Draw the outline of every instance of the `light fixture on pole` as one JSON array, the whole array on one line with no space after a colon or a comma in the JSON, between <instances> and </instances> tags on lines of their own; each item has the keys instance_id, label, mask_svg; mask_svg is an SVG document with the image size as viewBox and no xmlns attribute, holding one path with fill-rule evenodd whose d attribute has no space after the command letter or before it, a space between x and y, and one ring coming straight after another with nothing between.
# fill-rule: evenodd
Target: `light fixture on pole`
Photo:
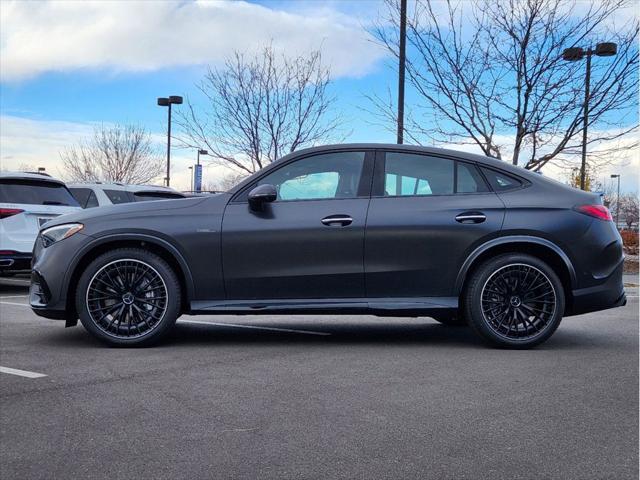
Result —
<instances>
[{"instance_id":1,"label":"light fixture on pole","mask_svg":"<svg viewBox=\"0 0 640 480\"><path fill-rule=\"evenodd\" d=\"M166 186L170 186L170 156L171 134L171 118L172 104L183 104L183 97L179 96L170 96L168 97L161 97L157 98L157 104L160 106L164 106L168 107L168 116L167 139L167 165L166 182Z\"/></svg>"},{"instance_id":2,"label":"light fixture on pole","mask_svg":"<svg viewBox=\"0 0 640 480\"><path fill-rule=\"evenodd\" d=\"M580 177L580 188L585 191L586 181L586 160L587 130L589 109L590 89L591 63L592 55L604 57L617 55L617 44L612 42L597 43L595 49L589 48L584 49L580 47L574 47L568 48L563 51L562 58L566 61L577 61L581 60L586 56L585 98L583 107L584 111L583 116L583 131L582 154Z\"/></svg>"},{"instance_id":3,"label":"light fixture on pole","mask_svg":"<svg viewBox=\"0 0 640 480\"><path fill-rule=\"evenodd\" d=\"M620 202L620 174L611 174L611 178L617 178L617 191L616 204L616 208L615 223L617 229L618 227L619 218Z\"/></svg>"}]
</instances>

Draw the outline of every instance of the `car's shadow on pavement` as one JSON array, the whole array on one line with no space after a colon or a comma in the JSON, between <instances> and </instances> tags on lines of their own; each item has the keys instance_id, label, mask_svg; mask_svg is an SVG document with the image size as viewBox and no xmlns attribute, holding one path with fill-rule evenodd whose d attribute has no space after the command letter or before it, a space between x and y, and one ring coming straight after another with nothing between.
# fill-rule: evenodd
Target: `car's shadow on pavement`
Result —
<instances>
[{"instance_id":1,"label":"car's shadow on pavement","mask_svg":"<svg viewBox=\"0 0 640 480\"><path fill-rule=\"evenodd\" d=\"M23 285L16 283L15 284L5 281L0 284L0 296L11 295L23 295L25 296L29 294L28 286Z\"/></svg>"},{"instance_id":2,"label":"car's shadow on pavement","mask_svg":"<svg viewBox=\"0 0 640 480\"><path fill-rule=\"evenodd\" d=\"M251 330L242 328L187 324L178 322L170 337L163 343L167 345L176 344L206 344L223 343L227 344L262 343L334 344L339 343L364 344L423 344L427 343L444 344L463 344L476 345L481 344L468 327L448 327L437 324L426 324L421 322L414 325L403 323L398 325L390 324L351 323L327 324L320 322L287 324L269 323L268 328L292 329L328 333L326 336L287 332Z\"/></svg>"},{"instance_id":3,"label":"car's shadow on pavement","mask_svg":"<svg viewBox=\"0 0 640 480\"><path fill-rule=\"evenodd\" d=\"M454 327L431 323L402 324L340 323L327 324L322 322L276 323L260 324L259 328L263 327L276 329L303 330L326 333L330 335L314 335L302 333L259 330L220 325L191 324L178 321L175 327L167 337L157 344L148 348L170 349L175 347L192 346L203 347L257 345L269 346L302 345L360 345L423 346L477 348L488 348L473 332L469 327ZM79 324L76 328L49 330L45 338L39 339L50 347L98 348L106 346L86 332ZM560 330L550 339L535 350L584 349L602 346L610 342L606 339L593 337L586 332L576 331L564 332Z\"/></svg>"}]
</instances>

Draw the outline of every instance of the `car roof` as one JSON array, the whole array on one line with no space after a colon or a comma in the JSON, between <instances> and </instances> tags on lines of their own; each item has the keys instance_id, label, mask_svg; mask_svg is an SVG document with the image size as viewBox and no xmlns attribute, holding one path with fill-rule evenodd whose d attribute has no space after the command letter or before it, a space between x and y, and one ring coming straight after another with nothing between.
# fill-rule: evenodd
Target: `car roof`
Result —
<instances>
[{"instance_id":1,"label":"car roof","mask_svg":"<svg viewBox=\"0 0 640 480\"><path fill-rule=\"evenodd\" d=\"M294 158L314 154L348 150L375 150L394 151L451 157L462 160L473 162L498 169L506 173L511 173L529 181L549 183L557 187L571 188L543 175L499 159L457 150L415 145L380 143L345 143L316 146L297 150L268 165L265 169L271 170L275 167ZM252 181L252 175L231 189L230 193L235 194Z\"/></svg>"},{"instance_id":2,"label":"car roof","mask_svg":"<svg viewBox=\"0 0 640 480\"><path fill-rule=\"evenodd\" d=\"M398 151L410 153L430 154L435 155L456 157L462 160L466 160L480 163L499 168L519 174L525 173L526 174L538 175L521 167L513 165L503 160L458 150L444 148L402 144L378 143L346 143L344 144L334 144L311 147L295 151L285 156L280 160L284 160L296 156L317 153L344 150L356 150L360 149L367 150L375 149L389 151Z\"/></svg>"},{"instance_id":3,"label":"car roof","mask_svg":"<svg viewBox=\"0 0 640 480\"><path fill-rule=\"evenodd\" d=\"M44 174L28 172L4 171L0 171L0 179L19 179L36 180L44 182L48 182L65 185L63 181L51 177L47 174Z\"/></svg>"},{"instance_id":4,"label":"car roof","mask_svg":"<svg viewBox=\"0 0 640 480\"><path fill-rule=\"evenodd\" d=\"M66 185L71 188L92 188L116 190L133 192L148 191L176 193L180 193L172 188L164 186L152 185L125 184L119 183L112 183L95 182L91 183L70 183Z\"/></svg>"}]
</instances>

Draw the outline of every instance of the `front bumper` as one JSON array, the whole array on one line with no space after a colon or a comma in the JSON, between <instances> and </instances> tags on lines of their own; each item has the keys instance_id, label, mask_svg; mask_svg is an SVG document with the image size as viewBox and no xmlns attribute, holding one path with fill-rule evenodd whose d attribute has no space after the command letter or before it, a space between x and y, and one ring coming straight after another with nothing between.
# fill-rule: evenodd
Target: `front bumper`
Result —
<instances>
[{"instance_id":1,"label":"front bumper","mask_svg":"<svg viewBox=\"0 0 640 480\"><path fill-rule=\"evenodd\" d=\"M31 273L31 282L29 296L29 303L35 314L42 317L69 321L77 318L72 299L66 297L75 256L87 241L87 237L80 232L46 248L43 247L39 237L35 243Z\"/></svg>"},{"instance_id":2,"label":"front bumper","mask_svg":"<svg viewBox=\"0 0 640 480\"><path fill-rule=\"evenodd\" d=\"M576 315L618 307L626 305L626 296L623 281L623 260L619 264L609 276L603 279L599 285L572 291L572 301L565 315L566 316Z\"/></svg>"}]
</instances>

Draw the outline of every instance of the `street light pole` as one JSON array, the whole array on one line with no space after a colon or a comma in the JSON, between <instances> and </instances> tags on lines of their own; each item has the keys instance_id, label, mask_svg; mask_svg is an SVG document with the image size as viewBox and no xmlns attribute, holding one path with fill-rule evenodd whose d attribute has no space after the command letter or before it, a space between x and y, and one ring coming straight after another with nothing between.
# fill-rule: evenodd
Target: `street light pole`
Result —
<instances>
[{"instance_id":1,"label":"street light pole","mask_svg":"<svg viewBox=\"0 0 640 480\"><path fill-rule=\"evenodd\" d=\"M191 172L191 176L190 191L193 192L194 190L193 184L194 180L193 171L193 166L190 166L188 167Z\"/></svg>"},{"instance_id":2,"label":"street light pole","mask_svg":"<svg viewBox=\"0 0 640 480\"><path fill-rule=\"evenodd\" d=\"M397 144L403 144L404 122L404 104L405 82L406 47L406 30L407 8L407 0L401 0L400 17L399 59L398 84L398 108L397 131Z\"/></svg>"},{"instance_id":3,"label":"street light pole","mask_svg":"<svg viewBox=\"0 0 640 480\"><path fill-rule=\"evenodd\" d=\"M583 122L583 130L582 153L581 160L580 183L580 190L586 190L586 160L587 138L587 131L589 108L590 85L591 67L591 50L589 49L587 54L586 65L585 92Z\"/></svg>"},{"instance_id":4,"label":"street light pole","mask_svg":"<svg viewBox=\"0 0 640 480\"><path fill-rule=\"evenodd\" d=\"M586 159L587 137L590 91L591 61L592 54L603 57L616 55L617 51L617 44L611 42L597 43L595 49L590 48L572 47L564 50L562 56L565 61L577 61L581 60L586 56L585 96L583 108L583 127L582 152L580 176L580 186L581 190L586 190Z\"/></svg>"},{"instance_id":5,"label":"street light pole","mask_svg":"<svg viewBox=\"0 0 640 480\"><path fill-rule=\"evenodd\" d=\"M617 178L617 189L616 206L616 210L615 223L617 229L618 227L619 218L620 202L620 174L613 174L612 173L611 178Z\"/></svg>"},{"instance_id":6,"label":"street light pole","mask_svg":"<svg viewBox=\"0 0 640 480\"><path fill-rule=\"evenodd\" d=\"M167 139L167 159L166 182L166 187L170 186L170 160L171 138L171 124L172 104L182 104L184 99L180 96L170 96L168 97L159 97L157 100L157 104L160 106L164 106L168 107L168 116Z\"/></svg>"}]
</instances>

